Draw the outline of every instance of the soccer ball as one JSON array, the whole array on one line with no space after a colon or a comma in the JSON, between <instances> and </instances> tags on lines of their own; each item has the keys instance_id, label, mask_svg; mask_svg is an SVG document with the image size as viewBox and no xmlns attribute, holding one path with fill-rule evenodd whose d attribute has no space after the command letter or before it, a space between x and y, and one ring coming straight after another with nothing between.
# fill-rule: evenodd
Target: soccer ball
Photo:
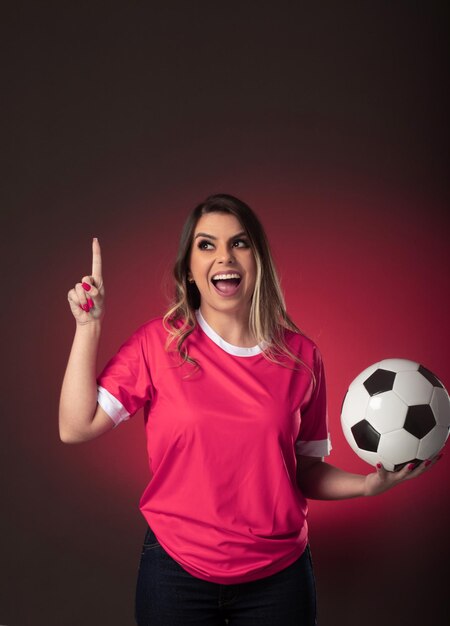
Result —
<instances>
[{"instance_id":1,"label":"soccer ball","mask_svg":"<svg viewBox=\"0 0 450 626\"><path fill-rule=\"evenodd\" d=\"M341 422L344 434L349 444L356 454L371 465L382 464L388 471L397 471L409 463L417 464L436 455L446 442L450 426L450 398L443 385L435 375L418 363L403 359L386 359L370 366L357 376L350 385L344 399L341 415Z\"/></svg>"}]
</instances>

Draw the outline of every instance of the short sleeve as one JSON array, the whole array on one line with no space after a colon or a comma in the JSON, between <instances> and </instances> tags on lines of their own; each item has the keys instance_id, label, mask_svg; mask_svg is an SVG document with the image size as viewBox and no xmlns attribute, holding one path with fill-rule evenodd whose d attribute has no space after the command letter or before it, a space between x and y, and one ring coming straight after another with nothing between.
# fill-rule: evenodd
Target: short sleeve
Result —
<instances>
[{"instance_id":1,"label":"short sleeve","mask_svg":"<svg viewBox=\"0 0 450 626\"><path fill-rule=\"evenodd\" d=\"M148 365L145 333L143 329L139 329L123 344L115 355L110 359L97 379L98 389L98 403L112 419L116 425L132 416L147 403L150 403L154 392Z\"/></svg>"},{"instance_id":2,"label":"short sleeve","mask_svg":"<svg viewBox=\"0 0 450 626\"><path fill-rule=\"evenodd\" d=\"M301 422L299 435L295 444L295 453L299 455L323 457L329 455L332 448L328 428L328 421L326 391L326 386L323 362L319 351L315 347L314 354L314 364L313 369L315 378L315 382L311 396L304 406L300 408L301 414Z\"/></svg>"}]
</instances>

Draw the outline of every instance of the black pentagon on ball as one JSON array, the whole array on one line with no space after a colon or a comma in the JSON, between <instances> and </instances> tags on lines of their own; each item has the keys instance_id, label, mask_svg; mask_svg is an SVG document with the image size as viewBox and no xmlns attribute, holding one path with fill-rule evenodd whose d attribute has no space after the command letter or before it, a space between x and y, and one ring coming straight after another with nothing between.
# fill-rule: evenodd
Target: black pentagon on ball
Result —
<instances>
[{"instance_id":1,"label":"black pentagon on ball","mask_svg":"<svg viewBox=\"0 0 450 626\"><path fill-rule=\"evenodd\" d=\"M380 435L368 421L364 419L353 426L351 430L356 443L360 449L372 452L376 452L377 451L380 438Z\"/></svg>"},{"instance_id":2,"label":"black pentagon on ball","mask_svg":"<svg viewBox=\"0 0 450 626\"><path fill-rule=\"evenodd\" d=\"M439 387L443 388L443 385L435 375L430 371L421 365L420 365L418 369L419 372L435 387Z\"/></svg>"},{"instance_id":3,"label":"black pentagon on ball","mask_svg":"<svg viewBox=\"0 0 450 626\"><path fill-rule=\"evenodd\" d=\"M433 429L436 424L436 421L432 410L429 405L415 405L409 407L405 420L404 429L419 439L423 438L427 434Z\"/></svg>"},{"instance_id":4,"label":"black pentagon on ball","mask_svg":"<svg viewBox=\"0 0 450 626\"><path fill-rule=\"evenodd\" d=\"M396 373L391 371L382 369L381 368L376 370L373 374L369 376L363 384L370 396L392 390L394 383Z\"/></svg>"}]
</instances>

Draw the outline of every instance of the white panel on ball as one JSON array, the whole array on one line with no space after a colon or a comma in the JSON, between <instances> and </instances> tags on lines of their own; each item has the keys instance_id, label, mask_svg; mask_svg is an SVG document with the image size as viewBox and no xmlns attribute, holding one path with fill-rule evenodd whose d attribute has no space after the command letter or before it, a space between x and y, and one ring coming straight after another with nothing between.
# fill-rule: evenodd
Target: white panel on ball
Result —
<instances>
[{"instance_id":1,"label":"white panel on ball","mask_svg":"<svg viewBox=\"0 0 450 626\"><path fill-rule=\"evenodd\" d=\"M435 426L426 436L421 439L418 448L417 458L425 460L435 456L441 450L445 443L448 435L448 428L440 426Z\"/></svg>"},{"instance_id":2,"label":"white panel on ball","mask_svg":"<svg viewBox=\"0 0 450 626\"><path fill-rule=\"evenodd\" d=\"M433 393L432 398L430 404L436 419L437 423L442 426L449 428L450 426L450 401L449 396L446 390L447 389L435 387Z\"/></svg>"},{"instance_id":3,"label":"white panel on ball","mask_svg":"<svg viewBox=\"0 0 450 626\"><path fill-rule=\"evenodd\" d=\"M378 448L378 453L395 465L410 461L416 458L418 448L419 440L414 436L404 430L398 430L381 436Z\"/></svg>"},{"instance_id":4,"label":"white panel on ball","mask_svg":"<svg viewBox=\"0 0 450 626\"><path fill-rule=\"evenodd\" d=\"M407 405L392 391L388 391L371 397L368 404L366 412L367 419L376 429L380 434L390 432L399 429L403 427L408 409Z\"/></svg>"},{"instance_id":5,"label":"white panel on ball","mask_svg":"<svg viewBox=\"0 0 450 626\"><path fill-rule=\"evenodd\" d=\"M394 382L393 391L399 395L409 406L429 404L433 391L433 385L418 371L404 371L398 373Z\"/></svg>"},{"instance_id":6,"label":"white panel on ball","mask_svg":"<svg viewBox=\"0 0 450 626\"><path fill-rule=\"evenodd\" d=\"M364 419L370 396L369 394L363 385L359 385L354 387L350 387L344 400L341 415L346 424L351 427L355 424Z\"/></svg>"},{"instance_id":7,"label":"white panel on ball","mask_svg":"<svg viewBox=\"0 0 450 626\"><path fill-rule=\"evenodd\" d=\"M380 462L385 470L390 471L394 471L395 467L395 464L378 454L378 461L376 462Z\"/></svg>"},{"instance_id":8,"label":"white panel on ball","mask_svg":"<svg viewBox=\"0 0 450 626\"><path fill-rule=\"evenodd\" d=\"M350 446L353 450L355 452L359 455L359 449L355 441L350 427L343 421L341 423L344 434Z\"/></svg>"}]
</instances>

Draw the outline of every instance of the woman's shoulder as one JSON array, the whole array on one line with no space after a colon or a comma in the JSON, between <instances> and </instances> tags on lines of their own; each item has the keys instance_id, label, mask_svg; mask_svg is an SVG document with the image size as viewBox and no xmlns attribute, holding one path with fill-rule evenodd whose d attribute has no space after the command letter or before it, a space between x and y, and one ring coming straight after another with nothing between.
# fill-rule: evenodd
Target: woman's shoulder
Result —
<instances>
[{"instance_id":1,"label":"woman's shoulder","mask_svg":"<svg viewBox=\"0 0 450 626\"><path fill-rule=\"evenodd\" d=\"M284 336L284 340L288 347L303 360L307 359L307 360L311 359L313 361L321 358L320 351L315 341L301 331L297 331L287 328L283 328Z\"/></svg>"},{"instance_id":2,"label":"woman's shoulder","mask_svg":"<svg viewBox=\"0 0 450 626\"><path fill-rule=\"evenodd\" d=\"M167 323L165 321L163 316L156 316L158 317L153 317L142 323L136 330L137 333L146 334L160 334L167 335L168 329Z\"/></svg>"},{"instance_id":3,"label":"woman's shoulder","mask_svg":"<svg viewBox=\"0 0 450 626\"><path fill-rule=\"evenodd\" d=\"M142 336L152 337L160 337L166 339L169 334L178 331L184 326L184 321L180 318L175 318L163 316L157 316L149 319L140 325L136 330L134 334Z\"/></svg>"}]
</instances>

